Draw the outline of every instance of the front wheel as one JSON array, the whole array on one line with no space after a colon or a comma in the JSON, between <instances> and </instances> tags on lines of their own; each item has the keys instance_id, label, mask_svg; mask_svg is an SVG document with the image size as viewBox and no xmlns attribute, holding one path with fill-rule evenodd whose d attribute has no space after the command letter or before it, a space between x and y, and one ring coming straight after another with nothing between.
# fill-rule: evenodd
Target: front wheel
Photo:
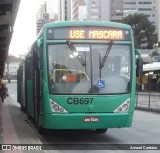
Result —
<instances>
[{"instance_id":1,"label":"front wheel","mask_svg":"<svg viewBox=\"0 0 160 153\"><path fill-rule=\"evenodd\" d=\"M94 132L99 133L106 133L107 131L107 129L96 129L96 131Z\"/></svg>"},{"instance_id":2,"label":"front wheel","mask_svg":"<svg viewBox=\"0 0 160 153\"><path fill-rule=\"evenodd\" d=\"M40 126L38 126L38 131L40 135L45 135L47 131L46 129Z\"/></svg>"}]
</instances>

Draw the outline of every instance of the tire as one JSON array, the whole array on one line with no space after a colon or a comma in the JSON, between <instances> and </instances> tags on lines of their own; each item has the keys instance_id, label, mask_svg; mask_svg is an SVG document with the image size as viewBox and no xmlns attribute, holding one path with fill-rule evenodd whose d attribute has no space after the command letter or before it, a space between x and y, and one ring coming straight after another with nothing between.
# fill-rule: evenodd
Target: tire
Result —
<instances>
[{"instance_id":1,"label":"tire","mask_svg":"<svg viewBox=\"0 0 160 153\"><path fill-rule=\"evenodd\" d=\"M29 113L27 116L29 120L32 120L33 118Z\"/></svg>"},{"instance_id":2,"label":"tire","mask_svg":"<svg viewBox=\"0 0 160 153\"><path fill-rule=\"evenodd\" d=\"M25 107L21 105L21 111L24 112L25 112Z\"/></svg>"},{"instance_id":3,"label":"tire","mask_svg":"<svg viewBox=\"0 0 160 153\"><path fill-rule=\"evenodd\" d=\"M96 129L96 131L94 132L99 133L106 133L107 131L107 129Z\"/></svg>"},{"instance_id":4,"label":"tire","mask_svg":"<svg viewBox=\"0 0 160 153\"><path fill-rule=\"evenodd\" d=\"M46 129L42 128L44 127L38 126L38 131L40 135L45 135L46 133Z\"/></svg>"}]
</instances>

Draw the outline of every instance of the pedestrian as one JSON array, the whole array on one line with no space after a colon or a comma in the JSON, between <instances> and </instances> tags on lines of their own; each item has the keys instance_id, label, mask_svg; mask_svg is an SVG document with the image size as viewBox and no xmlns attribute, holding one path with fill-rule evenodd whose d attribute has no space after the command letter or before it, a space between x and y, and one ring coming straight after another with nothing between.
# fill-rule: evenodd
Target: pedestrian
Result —
<instances>
[{"instance_id":1,"label":"pedestrian","mask_svg":"<svg viewBox=\"0 0 160 153\"><path fill-rule=\"evenodd\" d=\"M6 84L3 83L3 96L4 98L8 97L9 93L8 95L8 87L7 89Z\"/></svg>"}]
</instances>

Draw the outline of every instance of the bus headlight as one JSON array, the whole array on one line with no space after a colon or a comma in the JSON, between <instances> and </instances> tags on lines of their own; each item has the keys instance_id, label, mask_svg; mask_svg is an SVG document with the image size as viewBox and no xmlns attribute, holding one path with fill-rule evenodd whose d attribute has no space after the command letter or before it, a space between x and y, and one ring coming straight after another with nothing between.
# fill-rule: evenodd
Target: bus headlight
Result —
<instances>
[{"instance_id":1,"label":"bus headlight","mask_svg":"<svg viewBox=\"0 0 160 153\"><path fill-rule=\"evenodd\" d=\"M117 112L122 113L120 112L124 113L122 112L128 112L130 104L130 98L128 99L117 108L112 112L116 112L117 114Z\"/></svg>"},{"instance_id":2,"label":"bus headlight","mask_svg":"<svg viewBox=\"0 0 160 153\"><path fill-rule=\"evenodd\" d=\"M129 106L126 104L125 103L122 107L122 108L124 111L128 111Z\"/></svg>"},{"instance_id":3,"label":"bus headlight","mask_svg":"<svg viewBox=\"0 0 160 153\"><path fill-rule=\"evenodd\" d=\"M59 110L59 106L55 104L52 106L52 109L55 111L53 112L58 112Z\"/></svg>"},{"instance_id":4,"label":"bus headlight","mask_svg":"<svg viewBox=\"0 0 160 153\"><path fill-rule=\"evenodd\" d=\"M68 113L66 110L54 101L50 99L50 104L52 111L52 112L59 113Z\"/></svg>"}]
</instances>

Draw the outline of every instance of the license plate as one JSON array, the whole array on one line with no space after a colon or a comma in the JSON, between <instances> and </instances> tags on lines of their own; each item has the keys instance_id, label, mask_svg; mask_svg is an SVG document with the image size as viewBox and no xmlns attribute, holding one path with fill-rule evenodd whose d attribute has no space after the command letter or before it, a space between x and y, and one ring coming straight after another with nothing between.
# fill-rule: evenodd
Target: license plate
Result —
<instances>
[{"instance_id":1,"label":"license plate","mask_svg":"<svg viewBox=\"0 0 160 153\"><path fill-rule=\"evenodd\" d=\"M99 117L84 117L84 122L99 122Z\"/></svg>"}]
</instances>

